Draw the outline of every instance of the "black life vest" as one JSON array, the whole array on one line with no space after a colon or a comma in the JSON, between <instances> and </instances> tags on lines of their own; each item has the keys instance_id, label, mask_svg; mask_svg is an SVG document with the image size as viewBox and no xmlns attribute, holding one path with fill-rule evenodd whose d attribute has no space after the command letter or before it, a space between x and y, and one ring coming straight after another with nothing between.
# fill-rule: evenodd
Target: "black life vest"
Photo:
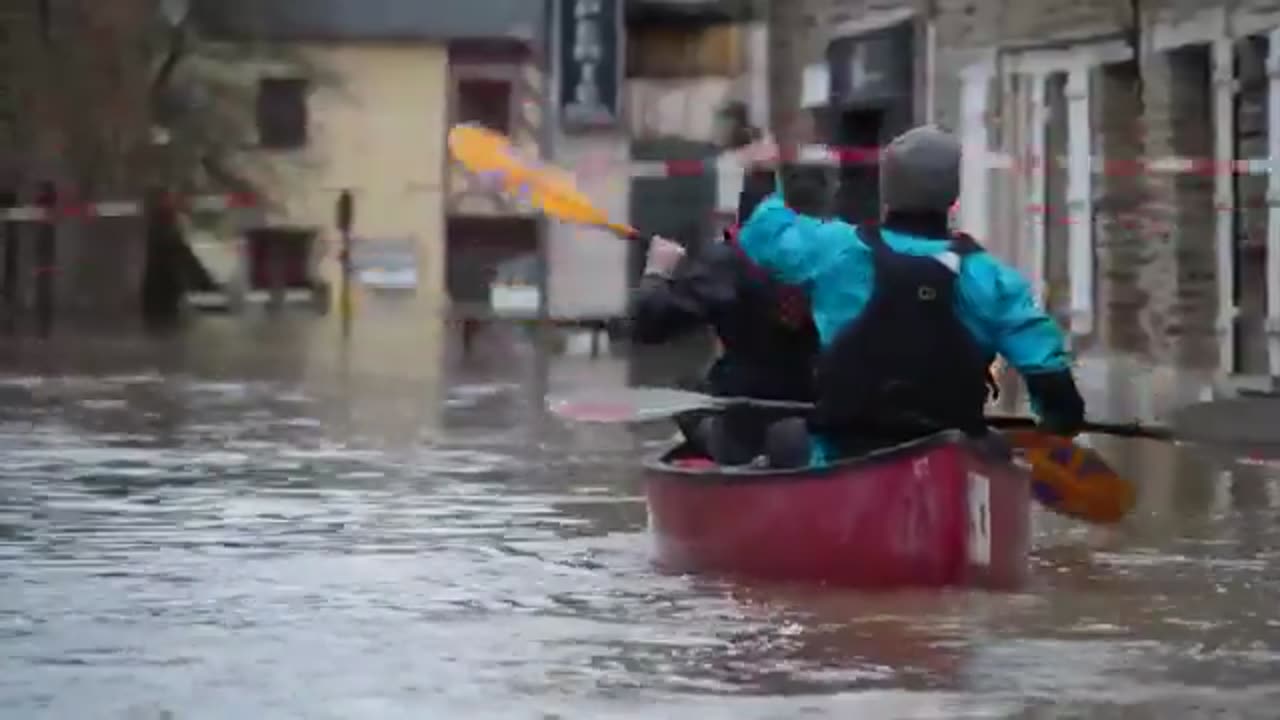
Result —
<instances>
[{"instance_id":1,"label":"black life vest","mask_svg":"<svg viewBox=\"0 0 1280 720\"><path fill-rule=\"evenodd\" d=\"M985 433L984 410L988 398L991 357L982 351L955 312L955 284L964 256L984 250L967 235L955 235L947 251L935 256L916 256L895 252L885 243L877 227L860 226L858 232L873 254L875 287L863 312L840 332L818 361L816 378L817 406L811 422L814 429L831 437L839 447L841 437L876 436L898 441L955 428L976 434Z\"/></svg>"},{"instance_id":2,"label":"black life vest","mask_svg":"<svg viewBox=\"0 0 1280 720\"><path fill-rule=\"evenodd\" d=\"M797 330L808 329L813 321L808 297L803 287L782 284L773 279L768 272L753 261L741 247L738 241L739 225L734 225L724 231L724 243L737 253L742 260L751 278L762 286L764 291L772 296L774 308L772 314L775 320L786 329Z\"/></svg>"}]
</instances>

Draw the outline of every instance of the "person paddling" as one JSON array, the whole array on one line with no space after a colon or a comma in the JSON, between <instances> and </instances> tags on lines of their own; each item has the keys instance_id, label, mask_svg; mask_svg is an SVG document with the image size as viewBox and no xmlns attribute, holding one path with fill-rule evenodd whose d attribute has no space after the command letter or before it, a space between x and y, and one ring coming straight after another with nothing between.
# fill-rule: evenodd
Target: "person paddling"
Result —
<instances>
[{"instance_id":1,"label":"person paddling","mask_svg":"<svg viewBox=\"0 0 1280 720\"><path fill-rule=\"evenodd\" d=\"M821 346L815 383L817 409L807 421L795 420L773 430L785 436L804 438L809 463L821 464L951 428L985 435L984 408L988 398L988 369L997 354L1022 376L1045 430L1071 436L1083 425L1084 404L1074 380L1063 331L1037 303L1029 283L1017 271L985 251L973 238L949 231L948 212L959 196L961 148L952 135L927 125L904 133L889 144L880 157L880 192L884 211L880 227L814 220L794 211L775 195L760 203L740 229L739 244L746 255L780 282L802 286L807 291Z\"/></svg>"},{"instance_id":2,"label":"person paddling","mask_svg":"<svg viewBox=\"0 0 1280 720\"><path fill-rule=\"evenodd\" d=\"M688 254L681 245L665 237L652 237L643 278L632 299L631 326L634 341L644 344L660 344L701 327L711 326L720 344L720 354L709 369L699 389L714 395L811 402L813 398L812 373L819 342L804 290L774 281L765 271L752 263L738 245L736 227L728 229L723 239ZM676 418L691 448L724 466L749 464L765 450L766 428L786 414L743 405L718 414L696 413ZM774 173L767 171L747 173L739 199L738 218L746 218L760 201L774 191ZM810 212L821 211L821 191L812 184L799 183L787 194L793 205Z\"/></svg>"}]
</instances>

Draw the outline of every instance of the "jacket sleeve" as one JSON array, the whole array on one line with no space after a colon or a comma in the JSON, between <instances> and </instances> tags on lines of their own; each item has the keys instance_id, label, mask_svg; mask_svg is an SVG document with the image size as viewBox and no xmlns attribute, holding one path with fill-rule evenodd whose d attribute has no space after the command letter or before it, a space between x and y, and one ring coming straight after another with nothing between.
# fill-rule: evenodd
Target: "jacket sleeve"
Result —
<instances>
[{"instance_id":1,"label":"jacket sleeve","mask_svg":"<svg viewBox=\"0 0 1280 720\"><path fill-rule=\"evenodd\" d=\"M1073 377L1071 358L1064 333L1053 318L1038 305L1032 287L1018 271L984 253L974 257L976 281L966 288L970 307L986 331L996 351L1023 376L1032 400L1033 409L1050 425L1068 432L1078 428L1084 417L1084 404Z\"/></svg>"},{"instance_id":2,"label":"jacket sleeve","mask_svg":"<svg viewBox=\"0 0 1280 720\"><path fill-rule=\"evenodd\" d=\"M644 345L662 343L713 322L717 312L735 306L738 293L738 275L736 253L721 243L714 243L705 246L680 262L670 279L651 275L644 276L633 295L631 317L633 338Z\"/></svg>"},{"instance_id":3,"label":"jacket sleeve","mask_svg":"<svg viewBox=\"0 0 1280 720\"><path fill-rule=\"evenodd\" d=\"M695 297L688 293L678 275L671 279L655 275L644 275L632 295L630 317L632 338L640 344L657 344L665 342L692 330L705 322L705 313Z\"/></svg>"},{"instance_id":4,"label":"jacket sleeve","mask_svg":"<svg viewBox=\"0 0 1280 720\"><path fill-rule=\"evenodd\" d=\"M743 187L739 195L737 214L738 222L745 222L760 203L776 191L776 176L772 170L748 170L744 172Z\"/></svg>"},{"instance_id":5,"label":"jacket sleeve","mask_svg":"<svg viewBox=\"0 0 1280 720\"><path fill-rule=\"evenodd\" d=\"M838 258L841 251L857 241L855 227L839 221L823 221L796 213L785 205L779 194L774 193L757 207L739 231L739 245L752 261L767 270L777 279L786 284L798 285L807 284L830 268Z\"/></svg>"}]
</instances>

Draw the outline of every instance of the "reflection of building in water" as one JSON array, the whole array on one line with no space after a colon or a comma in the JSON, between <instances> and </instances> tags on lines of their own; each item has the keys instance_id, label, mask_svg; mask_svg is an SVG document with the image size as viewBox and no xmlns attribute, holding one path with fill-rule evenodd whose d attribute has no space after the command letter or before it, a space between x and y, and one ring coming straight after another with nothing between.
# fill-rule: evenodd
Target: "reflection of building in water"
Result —
<instances>
[{"instance_id":1,"label":"reflection of building in water","mask_svg":"<svg viewBox=\"0 0 1280 720\"><path fill-rule=\"evenodd\" d=\"M392 435L407 433L412 434L439 427L445 389L446 318L439 313L423 312L414 304L397 297L366 292L361 295L357 318L348 337L343 337L337 323L315 322L307 332L305 364L307 381L321 390L341 388L341 394L349 399L353 429L362 432L382 431Z\"/></svg>"}]
</instances>

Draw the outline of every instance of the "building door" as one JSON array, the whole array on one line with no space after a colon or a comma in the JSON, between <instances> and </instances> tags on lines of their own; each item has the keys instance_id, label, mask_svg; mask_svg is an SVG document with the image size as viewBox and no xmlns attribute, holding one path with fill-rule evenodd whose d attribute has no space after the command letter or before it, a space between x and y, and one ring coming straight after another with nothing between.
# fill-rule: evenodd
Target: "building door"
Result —
<instances>
[{"instance_id":1,"label":"building door","mask_svg":"<svg viewBox=\"0 0 1280 720\"><path fill-rule=\"evenodd\" d=\"M511 260L537 254L537 224L533 218L518 216L452 216L446 219L446 287L450 300L452 314L464 318L487 318L494 314L491 300L495 283L499 278L499 268Z\"/></svg>"},{"instance_id":2,"label":"building door","mask_svg":"<svg viewBox=\"0 0 1280 720\"><path fill-rule=\"evenodd\" d=\"M717 177L713 171L674 177L650 177L634 178L631 187L631 215L634 225L696 247L714 236L717 224L713 215L718 197ZM639 385L690 384L701 375L715 352L710 333L698 331L660 348L636 347L628 367L630 383ZM713 144L677 138L654 138L632 141L632 158L637 162L671 160L700 161L710 165L721 149ZM633 286L640 280L645 261L647 241L630 242L628 279Z\"/></svg>"},{"instance_id":3,"label":"building door","mask_svg":"<svg viewBox=\"0 0 1280 720\"><path fill-rule=\"evenodd\" d=\"M1235 371L1250 376L1269 374L1265 326L1267 310L1266 249L1269 208L1267 200L1268 180L1267 173L1234 173L1233 234L1235 239L1232 268L1235 279L1233 294L1238 310L1234 343ZM1268 88L1270 81L1266 68L1268 38L1254 36L1235 46L1235 68L1240 88L1234 97L1234 157L1243 159L1268 158L1267 120Z\"/></svg>"}]
</instances>

